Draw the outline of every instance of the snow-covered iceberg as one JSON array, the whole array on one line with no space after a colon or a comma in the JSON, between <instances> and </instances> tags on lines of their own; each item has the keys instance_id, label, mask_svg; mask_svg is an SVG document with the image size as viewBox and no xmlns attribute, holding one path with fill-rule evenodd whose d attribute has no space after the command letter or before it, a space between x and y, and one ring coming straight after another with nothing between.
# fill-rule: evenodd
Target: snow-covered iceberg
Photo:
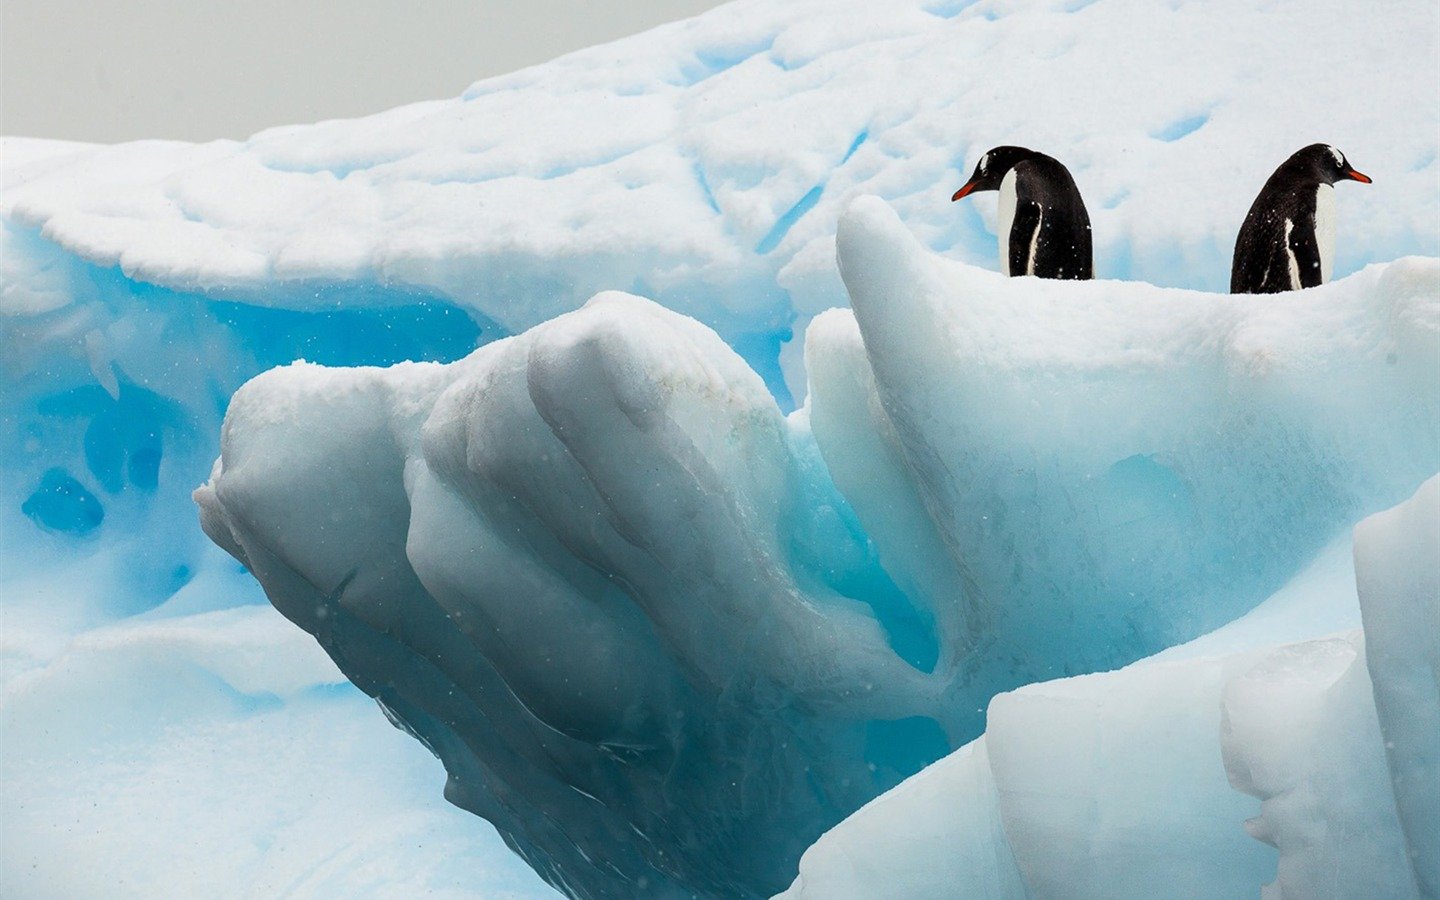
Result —
<instances>
[{"instance_id":1,"label":"snow-covered iceberg","mask_svg":"<svg viewBox=\"0 0 1440 900\"><path fill-rule=\"evenodd\" d=\"M206 532L254 571L278 609L317 637L346 673L447 763L450 799L489 818L538 871L576 894L764 894L785 886L798 848L895 780L978 735L992 695L1027 683L1120 667L1211 630L1257 606L1354 520L1399 501L1440 466L1440 261L1413 258L1369 269L1328 287L1266 301L1125 283L1016 281L937 257L922 248L883 202L860 200L839 224L838 259L854 308L817 319L807 346L811 403L787 419L755 373L707 327L634 296L612 294L457 362L372 369L278 368L248 383L231 402L212 479L196 493ZM1137 733L1105 759L1039 738L1068 701L1050 702L1049 685L994 701L986 740L998 796L1029 798L1033 835L1007 822L1011 846L1038 846L1077 862L1108 853L1096 842L1055 841L1057 828L1083 828L1092 798L1067 813L1042 787L1076 780L1066 758L1134 784L1150 730L1203 733L1212 712L1201 701L1164 704L1164 682L1145 680L1108 728ZM1243 811L1244 797L1206 782L1176 799L1180 820L1122 799L1114 816L1145 811L1162 831L1208 815L1207 804ZM1189 847L1195 867L1228 857L1249 839L1240 831ZM1149 884L1175 851L1157 839L1149 868L1124 855L1131 884ZM1225 666L1184 672L1185 691L1219 695ZM1162 765L1152 787L1179 792L1186 781Z\"/></svg>"},{"instance_id":2,"label":"snow-covered iceberg","mask_svg":"<svg viewBox=\"0 0 1440 900\"><path fill-rule=\"evenodd\" d=\"M471 87L464 95L352 120L271 129L245 141L139 142L112 147L7 138L0 147L0 367L0 527L21 537L0 549L9 578L30 579L83 565L107 586L107 601L75 618L85 626L159 605L203 568L204 542L177 513L214 456L219 420L233 391L262 370L301 358L332 365L380 365L405 360L447 360L575 308L600 290L630 290L704 322L751 364L787 412L804 399L803 334L814 315L849 302L833 261L838 214L862 192L884 197L930 250L994 269L993 198L952 205L947 197L985 147L1016 139L1056 152L1074 172L1091 206L1101 276L1223 291L1233 234L1266 171L1305 140L1332 140L1378 181L1339 192L1338 278L1376 261L1440 251L1440 162L1435 153L1436 22L1423 5L1389 4L1366 12L1366 28L1356 28L1344 5L1197 3L1143 9L1122 0L1025 4L920 0L768 3L754 0Z\"/></svg>"},{"instance_id":3,"label":"snow-covered iceberg","mask_svg":"<svg viewBox=\"0 0 1440 900\"><path fill-rule=\"evenodd\" d=\"M1120 666L1234 617L1276 589L1361 516L1399 500L1432 472L1425 293L1440 248L1436 19L1424 4L733 2L685 23L473 86L459 98L196 146L155 140L113 147L6 138L0 143L0 728L54 729L55 741L0 741L0 804L24 811L16 840L0 842L0 894L86 892L72 847L42 810L63 808L99 869L105 859L138 894L160 884L206 894L205 869L348 893L528 890L501 861L444 849L459 841L453 813L428 804L439 768L415 742L377 754L337 748L336 734L377 741L357 691L316 663L293 681L294 650L250 575L204 538L193 515L232 395L251 377L299 359L336 367L453 362L616 290L641 295L702 325L612 294L572 320L516 340L548 354L535 379L496 372L514 403L440 427L438 397L517 348L445 369L329 374L309 367L274 378L345 395L357 438L393 435L394 451L363 485L318 500L363 501L375 531L366 559L396 563L384 577L443 611L478 606L443 529L452 512L504 523L555 520L573 497L588 518L525 531L540 562L502 574L545 604L504 597L492 583L483 602L542 627L614 637L649 627L655 638L615 638L640 658L567 659L569 682L519 649L485 637L483 653L546 745L578 745L541 801L507 794L497 820L534 821L536 803L564 806L610 771L658 796L725 788L692 776L698 758L776 762L685 813L684 827L733 824L722 850L766 845L750 867L701 875L771 891L820 829L926 763L979 734L988 696L1034 680ZM874 194L933 254L994 270L993 199L951 205L947 197L987 146L1029 143L1070 165L1091 207L1100 275L1163 286L1221 290L1231 238L1264 174L1298 144L1331 140L1377 183L1340 192L1337 276L1344 280L1308 295L1254 303L1112 282L1056 295L945 266L872 205L857 211L846 279L835 264L837 220L859 195ZM634 452L692 508L659 509L620 543L565 460L524 462L498 450L484 421L518 428L517 448L581 443L608 401L650 402L586 383L599 408L544 395L586 368L665 372L695 403L670 431L640 417ZM755 682L721 697L675 702L705 736L677 768L683 792L623 760L676 693L733 676L735 656ZM926 313L924 302L881 316L883 282L910 267L962 318ZM372 818L358 828L352 806L295 800L287 785L366 783ZM469 460L550 506L507 508L503 491L475 492ZM767 639L749 644L713 623L769 607ZM625 547L633 534L660 538L671 568L641 565ZM648 799L623 799L595 820L607 841ZM546 834L510 829L574 862L567 819ZM350 547L272 565L331 575ZM408 553L412 493L431 515L427 538ZM243 782L253 804L227 804L228 816L206 815L211 798ZM836 653L792 665L811 625ZM793 829L756 785L780 785L795 800ZM160 730L110 714L131 703L170 723ZM785 765L814 759L814 787L805 795ZM259 807L268 796L288 823L285 847ZM617 865L653 869L638 836ZM596 597L598 572L642 571ZM516 548L480 531L489 559ZM525 774L539 756L486 764ZM673 679L652 685L636 673L658 664ZM246 666L276 667L277 679L240 677ZM361 631L322 631L333 650ZM812 743L796 751L776 736L804 733ZM686 550L684 536L701 532L714 543Z\"/></svg>"},{"instance_id":4,"label":"snow-covered iceberg","mask_svg":"<svg viewBox=\"0 0 1440 900\"><path fill-rule=\"evenodd\" d=\"M630 290L706 322L752 361L778 394L804 389L798 351L787 354L789 379L780 377L778 352L815 314L846 302L833 265L835 223L849 199L866 192L889 200L929 248L994 268L994 201L948 202L982 151L998 143L1021 142L1055 153L1073 170L1092 211L1100 276L1224 291L1233 237L1256 191L1272 168L1305 142L1330 140L1378 180L1368 188L1337 192L1342 226L1335 273L1440 246L1436 206L1436 24L1423 4L1385 4L1365 11L1362 29L1344 4L1200 2L1145 6L1119 0L1017 4L1006 0L746 0L634 37L474 85L457 98L410 105L364 118L271 129L246 140L9 150L1 209L15 240L57 247L69 259L178 296L229 299L251 310L356 310L429 304L463 309L492 332L518 333L610 289ZM43 294L51 306L77 294L59 287Z\"/></svg>"}]
</instances>

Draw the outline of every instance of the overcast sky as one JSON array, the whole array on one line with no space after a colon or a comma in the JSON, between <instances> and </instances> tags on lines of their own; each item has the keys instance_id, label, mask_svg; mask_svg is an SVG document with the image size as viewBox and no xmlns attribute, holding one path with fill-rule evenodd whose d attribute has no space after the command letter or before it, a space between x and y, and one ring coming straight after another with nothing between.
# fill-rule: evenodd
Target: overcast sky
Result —
<instances>
[{"instance_id":1,"label":"overcast sky","mask_svg":"<svg viewBox=\"0 0 1440 900\"><path fill-rule=\"evenodd\" d=\"M0 134L112 142L151 137L186 139L242 138L265 127L377 112L406 102L455 96L474 81L695 14L718 4L716 0L239 0L0 0Z\"/></svg>"}]
</instances>

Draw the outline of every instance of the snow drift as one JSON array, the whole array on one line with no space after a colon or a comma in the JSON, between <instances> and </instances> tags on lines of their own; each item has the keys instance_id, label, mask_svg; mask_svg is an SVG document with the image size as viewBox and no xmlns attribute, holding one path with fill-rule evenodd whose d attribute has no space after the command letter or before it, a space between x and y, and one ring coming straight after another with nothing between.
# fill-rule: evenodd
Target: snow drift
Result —
<instances>
[{"instance_id":1,"label":"snow drift","mask_svg":"<svg viewBox=\"0 0 1440 900\"><path fill-rule=\"evenodd\" d=\"M206 531L257 574L277 608L316 636L345 672L447 763L450 799L489 818L538 871L573 894L764 894L784 887L798 851L841 816L984 728L980 711L995 693L1036 681L1122 666L1217 627L1258 605L1355 519L1401 500L1439 466L1440 262L1410 258L1272 302L1115 282L1064 284L1005 278L930 255L879 200L860 200L839 225L839 262L854 308L817 319L808 341L811 404L787 420L751 369L707 328L636 297L612 294L455 363L341 371L299 364L253 379L232 400L212 480L196 493ZM1089 821L1048 799L1043 785L1072 783L1071 755L1136 786L1134 761L1007 744L1048 733L1027 722L1055 721L1053 704L993 703L987 744L998 796L1023 795L1037 833L1005 821L1025 882L1044 895L1047 877L1108 854L1100 843L1056 840L1053 823ZM1206 690L1218 696L1225 666L1207 662L1172 706L1175 724L1136 719L1121 754L1149 755L1144 730L1204 733ZM1212 778L1176 801L1181 817L1243 811L1245 799ZM1181 854L1198 868L1229 858L1247 839L1239 831ZM1177 851L1157 839L1151 870L1122 854L1132 884L1150 884ZM1051 847L1069 858L1029 871L1026 846ZM1162 703L1148 681L1124 722ZM1184 784L1163 767L1154 773L1156 790ZM1264 860L1229 873L1253 883ZM1156 831L1185 829L1157 810Z\"/></svg>"}]
</instances>

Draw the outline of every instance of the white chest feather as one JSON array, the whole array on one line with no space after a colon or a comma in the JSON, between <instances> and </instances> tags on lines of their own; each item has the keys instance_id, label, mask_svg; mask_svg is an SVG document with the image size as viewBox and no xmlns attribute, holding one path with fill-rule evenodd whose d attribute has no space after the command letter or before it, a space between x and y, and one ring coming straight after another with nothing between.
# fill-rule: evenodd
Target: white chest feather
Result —
<instances>
[{"instance_id":1,"label":"white chest feather","mask_svg":"<svg viewBox=\"0 0 1440 900\"><path fill-rule=\"evenodd\" d=\"M1034 275L1039 241L1044 217L1042 210L1030 239L1026 265L1026 275Z\"/></svg>"},{"instance_id":2,"label":"white chest feather","mask_svg":"<svg viewBox=\"0 0 1440 900\"><path fill-rule=\"evenodd\" d=\"M1288 264L1288 272L1291 290L1300 290L1302 286L1299 264L1298 260L1294 252L1291 240L1294 224L1292 220L1285 218L1284 247Z\"/></svg>"},{"instance_id":3,"label":"white chest feather","mask_svg":"<svg viewBox=\"0 0 1440 900\"><path fill-rule=\"evenodd\" d=\"M1003 178L1000 186L997 216L997 229L1000 263L1001 269L1008 275L1018 274L1010 271L1010 241L1017 203L1015 170L1011 169Z\"/></svg>"},{"instance_id":4,"label":"white chest feather","mask_svg":"<svg viewBox=\"0 0 1440 900\"><path fill-rule=\"evenodd\" d=\"M1331 279L1333 269L1336 217L1334 190L1331 185L1321 184L1317 191L1315 211L1315 231L1321 269L1321 283L1328 283Z\"/></svg>"}]
</instances>

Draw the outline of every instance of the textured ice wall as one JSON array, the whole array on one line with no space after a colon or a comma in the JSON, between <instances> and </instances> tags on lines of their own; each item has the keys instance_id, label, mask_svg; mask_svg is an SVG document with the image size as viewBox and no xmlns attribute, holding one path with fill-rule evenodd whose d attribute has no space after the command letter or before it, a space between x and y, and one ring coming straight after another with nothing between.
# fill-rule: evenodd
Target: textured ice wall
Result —
<instances>
[{"instance_id":1,"label":"textured ice wall","mask_svg":"<svg viewBox=\"0 0 1440 900\"><path fill-rule=\"evenodd\" d=\"M232 400L212 481L197 492L207 533L250 566L279 610L316 636L346 672L446 761L450 799L491 819L545 877L576 895L775 892L789 882L799 850L828 826L900 778L980 733L989 697L1027 682L1124 665L1229 621L1271 594L1348 523L1405 495L1440 463L1435 366L1440 345L1440 264L1408 259L1274 302L1118 283L1063 284L1008 279L938 258L920 246L883 202L862 200L842 220L838 256L855 311L830 313L811 327L811 406L785 419L755 373L708 328L638 298L613 294L453 364L346 370L293 365L254 379ZM1023 707L993 706L990 751L1029 765L995 769L1000 795L1079 776L1014 747L1052 714L1039 692ZM1134 885L1169 865L1165 843L1094 852L1128 860ZM1120 718L1115 728L1207 732L1185 704L1171 727ZM1239 834L1195 847L1196 866L1250 844ZM1214 777L1183 794L1200 811L1214 794ZM1155 791L1184 785L1165 768L1152 773ZM1192 688L1219 694L1220 670ZM1142 809L1127 800L1111 816Z\"/></svg>"},{"instance_id":2,"label":"textured ice wall","mask_svg":"<svg viewBox=\"0 0 1440 900\"><path fill-rule=\"evenodd\" d=\"M0 366L6 386L0 393L0 530L15 537L2 543L0 557L7 580L43 579L59 570L88 569L100 586L91 606L61 610L27 610L23 587L10 591L6 608L17 626L34 618L70 627L123 617L157 606L182 590L204 565L204 540L188 519L188 494L213 460L216 433L230 396L246 379L271 366L302 358L338 365L459 358L496 332L449 304L418 296L388 295L378 308L367 303L375 296L362 287L316 290L316 300L329 308L299 311L259 307L194 293L181 293L129 279L116 269L92 266L7 221L0 235L4 279L0 299Z\"/></svg>"},{"instance_id":3,"label":"textured ice wall","mask_svg":"<svg viewBox=\"0 0 1440 900\"><path fill-rule=\"evenodd\" d=\"M1440 478L1431 478L1407 503L1362 522L1356 533L1356 568L1364 621L1367 673L1374 689L1374 700L1406 853L1414 872L1415 883L1423 896L1440 896L1440 565Z\"/></svg>"},{"instance_id":4,"label":"textured ice wall","mask_svg":"<svg viewBox=\"0 0 1440 900\"><path fill-rule=\"evenodd\" d=\"M458 358L501 331L434 297L362 286L312 286L306 295L323 308L292 310L251 305L209 293L168 290L78 258L7 219L0 234L0 732L0 805L8 811L0 855L0 893L9 896L240 896L229 889L373 896L395 891L440 896L553 897L485 823L446 805L437 792L444 772L424 748L398 736L322 654L311 685L247 675L250 670L286 673L296 652L283 631L291 626L269 609L252 576L206 540L195 519L190 494L215 459L221 418L234 390L263 369L302 357L337 365ZM93 148L47 142L5 140L0 165L6 185Z\"/></svg>"},{"instance_id":5,"label":"textured ice wall","mask_svg":"<svg viewBox=\"0 0 1440 900\"><path fill-rule=\"evenodd\" d=\"M450 772L448 798L491 819L546 878L578 895L702 893L754 895L784 885L794 858L826 825L952 745L933 720L885 721L939 710L938 686L890 650L883 629L843 587L875 585L863 598L874 605L899 602L814 461L757 378L711 331L638 298L605 294L583 309L450 365L353 371L300 367L274 370L243 388L233 400L213 481L198 493L206 531L248 564L281 611L317 636L345 672L439 754Z\"/></svg>"},{"instance_id":6,"label":"textured ice wall","mask_svg":"<svg viewBox=\"0 0 1440 900\"><path fill-rule=\"evenodd\" d=\"M864 807L809 848L786 898L819 898L1248 896L1283 897L1434 896L1434 874L1440 862L1440 827L1435 820L1440 698L1433 640L1440 627L1435 580L1440 483L1437 476L1403 505L1365 520L1355 529L1355 568L1344 565L1349 543L1341 542L1263 606L1211 636L1120 670L1024 687L992 700L987 734ZM1334 636L1291 642L1338 627L1347 629Z\"/></svg>"}]
</instances>

